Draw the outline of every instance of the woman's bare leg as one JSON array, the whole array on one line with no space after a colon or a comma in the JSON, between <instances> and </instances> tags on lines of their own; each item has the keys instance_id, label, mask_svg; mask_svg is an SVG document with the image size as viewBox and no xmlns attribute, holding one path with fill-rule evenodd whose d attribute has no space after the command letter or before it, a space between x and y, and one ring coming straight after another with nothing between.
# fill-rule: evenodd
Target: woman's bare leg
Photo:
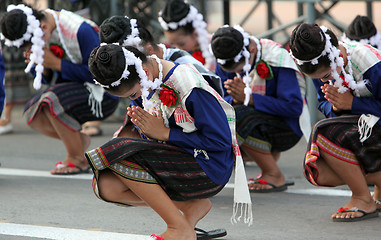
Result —
<instances>
[{"instance_id":1,"label":"woman's bare leg","mask_svg":"<svg viewBox=\"0 0 381 240\"><path fill-rule=\"evenodd\" d=\"M262 173L261 179L265 180L272 184L276 186L280 186L285 184L285 180L284 176L277 165L276 161L279 159L280 154L262 153L254 150L247 145L243 144L241 147L244 152L252 159L254 159L257 164L261 169ZM266 184L249 184L249 189L269 189L273 187Z\"/></svg>"},{"instance_id":2,"label":"woman's bare leg","mask_svg":"<svg viewBox=\"0 0 381 240\"><path fill-rule=\"evenodd\" d=\"M196 240L196 234L193 228L179 210L178 208L159 185L155 184L150 184L139 182L134 181L127 179L115 174L124 185L133 192L149 206L156 212L159 214L162 219L166 222L167 226L167 230L162 235L165 240Z\"/></svg>"},{"instance_id":3,"label":"woman's bare leg","mask_svg":"<svg viewBox=\"0 0 381 240\"><path fill-rule=\"evenodd\" d=\"M47 108L43 107L41 111L33 120L30 124L30 127L43 134L47 136L59 139L63 142L67 151L67 156L63 162L66 166L70 162L74 164L82 169L86 169L88 165L84 157L84 152L88 147L90 143L90 137L77 131L73 131L67 127L54 117L52 116L50 112ZM53 174L55 173L70 172L76 172L79 170L76 168L64 168L62 169L54 169L50 172Z\"/></svg>"},{"instance_id":4,"label":"woman's bare leg","mask_svg":"<svg viewBox=\"0 0 381 240\"><path fill-rule=\"evenodd\" d=\"M344 183L351 189L352 193L351 200L343 208L350 208L356 207L368 213L372 212L376 210L376 205L369 191L365 177L362 172L361 168L357 165L356 165L342 161L323 151L320 151L321 157L329 167L333 171L329 172L326 172L324 178L319 179L324 182L317 182L320 183L327 183L323 185L327 185L334 186L339 184ZM342 213L336 212L330 217L335 218L346 218L361 217L363 214L360 212L348 212ZM319 170L319 174L323 175L323 169ZM329 183L329 180L332 180L332 183Z\"/></svg>"},{"instance_id":5,"label":"woman's bare leg","mask_svg":"<svg viewBox=\"0 0 381 240\"><path fill-rule=\"evenodd\" d=\"M99 179L98 183L99 193L102 198L107 201L120 203L135 206L148 206L144 201L133 192L113 173L109 170L103 170ZM201 220L210 210L212 205L210 199L196 199L182 202L177 201L173 201L177 207L183 214L186 219L190 225L194 228L200 219Z\"/></svg>"}]
</instances>

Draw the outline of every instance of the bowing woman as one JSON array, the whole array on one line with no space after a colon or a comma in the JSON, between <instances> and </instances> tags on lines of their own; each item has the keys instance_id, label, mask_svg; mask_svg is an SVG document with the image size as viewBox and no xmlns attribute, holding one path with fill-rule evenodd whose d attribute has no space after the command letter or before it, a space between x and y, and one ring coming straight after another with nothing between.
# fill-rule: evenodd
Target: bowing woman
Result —
<instances>
[{"instance_id":1,"label":"bowing woman","mask_svg":"<svg viewBox=\"0 0 381 240\"><path fill-rule=\"evenodd\" d=\"M209 198L220 192L231 176L235 154L239 157L234 132L234 110L207 83L191 64L179 65L169 61L161 60L154 54L148 57L134 47L124 47L113 44L107 44L94 49L89 60L89 67L96 81L107 91L116 96L130 98L133 102L141 96L142 100L128 108L128 119L138 127L143 139L117 137L100 147L86 153L86 157L93 170L95 178L94 187L98 196L105 201L127 205L152 207L167 224L167 230L160 236L152 236L153 239L178 240L196 239L195 226L212 208Z\"/></svg>"},{"instance_id":2,"label":"bowing woman","mask_svg":"<svg viewBox=\"0 0 381 240\"><path fill-rule=\"evenodd\" d=\"M7 11L1 19L1 33L6 45L26 49L25 55L29 63L25 71L31 70L35 73L34 88L39 89L42 83L50 85L43 92L35 96L26 104L24 114L30 127L42 134L62 141L67 151L65 159L57 164L50 174L75 174L89 171L89 167L84 157L84 153L90 143L90 137L80 132L82 124L88 121L101 120L111 115L118 105L118 98L104 92L102 88L95 84L87 64L91 50L99 45L97 27L94 23L68 11L63 10L59 12L49 9L38 11L27 6L21 5L9 5Z\"/></svg>"},{"instance_id":3,"label":"bowing woman","mask_svg":"<svg viewBox=\"0 0 381 240\"><path fill-rule=\"evenodd\" d=\"M318 122L314 127L304 162L304 173L308 181L317 186L333 187L347 184L352 192L351 200L331 216L332 220L343 222L356 221L378 216L376 209L381 209L381 205L377 204L381 198L381 120L381 52L368 45L339 42L334 33L325 27L314 24L301 24L294 29L290 40L290 47L294 60L305 74L311 77L318 93L319 109L327 118ZM366 183L375 185L373 199Z\"/></svg>"}]
</instances>

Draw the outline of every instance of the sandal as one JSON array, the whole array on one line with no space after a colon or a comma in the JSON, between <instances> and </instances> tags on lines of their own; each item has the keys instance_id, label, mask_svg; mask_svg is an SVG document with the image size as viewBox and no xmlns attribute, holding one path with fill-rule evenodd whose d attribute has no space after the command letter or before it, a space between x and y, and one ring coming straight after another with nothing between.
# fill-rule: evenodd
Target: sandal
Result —
<instances>
[{"instance_id":1,"label":"sandal","mask_svg":"<svg viewBox=\"0 0 381 240\"><path fill-rule=\"evenodd\" d=\"M165 239L161 236L157 236L154 234L153 233L150 237L151 240L163 240Z\"/></svg>"},{"instance_id":2,"label":"sandal","mask_svg":"<svg viewBox=\"0 0 381 240\"><path fill-rule=\"evenodd\" d=\"M341 213L352 212L361 212L363 215L359 217L345 218L333 218L331 219L335 222L352 222L364 220L366 219L378 217L379 215L378 211L376 210L373 212L368 213L355 207L354 207L350 209L348 208L340 208L337 212Z\"/></svg>"},{"instance_id":3,"label":"sandal","mask_svg":"<svg viewBox=\"0 0 381 240\"><path fill-rule=\"evenodd\" d=\"M55 169L64 169L75 168L79 170L77 171L70 171L60 172L50 173L53 175L72 175L84 173L89 173L90 169L90 166L89 166L85 169L83 169L74 164L70 162L66 165L61 161L59 162L57 162L55 166Z\"/></svg>"}]
</instances>

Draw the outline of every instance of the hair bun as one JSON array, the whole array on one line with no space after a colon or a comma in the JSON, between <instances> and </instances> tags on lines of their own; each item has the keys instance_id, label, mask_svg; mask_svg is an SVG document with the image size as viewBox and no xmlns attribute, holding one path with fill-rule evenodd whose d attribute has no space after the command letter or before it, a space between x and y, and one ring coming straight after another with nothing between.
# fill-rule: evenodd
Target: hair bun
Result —
<instances>
[{"instance_id":1,"label":"hair bun","mask_svg":"<svg viewBox=\"0 0 381 240\"><path fill-rule=\"evenodd\" d=\"M1 31L4 36L11 41L22 38L24 33L27 31L28 22L27 21L27 17L22 10L18 9L16 9L11 11L4 14L1 20Z\"/></svg>"},{"instance_id":2,"label":"hair bun","mask_svg":"<svg viewBox=\"0 0 381 240\"><path fill-rule=\"evenodd\" d=\"M161 16L165 22L169 23L170 22L178 22L187 16L190 10L190 5L186 3L182 0L167 0L166 4L161 13Z\"/></svg>"},{"instance_id":3,"label":"hair bun","mask_svg":"<svg viewBox=\"0 0 381 240\"><path fill-rule=\"evenodd\" d=\"M124 54L122 49L119 45L110 44L102 46L96 48L91 52L88 63L90 71L93 75L95 79L99 82L104 85L109 85L120 78L123 72L125 67L125 63Z\"/></svg>"},{"instance_id":4,"label":"hair bun","mask_svg":"<svg viewBox=\"0 0 381 240\"><path fill-rule=\"evenodd\" d=\"M363 16L357 15L356 17L351 23L345 33L348 38L358 41L362 39L368 39L373 36L377 33L377 30L374 24L367 16Z\"/></svg>"},{"instance_id":5,"label":"hair bun","mask_svg":"<svg viewBox=\"0 0 381 240\"><path fill-rule=\"evenodd\" d=\"M99 37L101 42L110 43L114 43L122 41L129 32L130 27L129 20L128 18L121 16L114 16L112 17L107 19L103 21L100 27Z\"/></svg>"},{"instance_id":6,"label":"hair bun","mask_svg":"<svg viewBox=\"0 0 381 240\"><path fill-rule=\"evenodd\" d=\"M214 33L212 38L211 45L213 53L214 54L216 58L223 59L231 59L235 57L243 48L243 37L241 33L232 27L221 27Z\"/></svg>"},{"instance_id":7,"label":"hair bun","mask_svg":"<svg viewBox=\"0 0 381 240\"><path fill-rule=\"evenodd\" d=\"M107 52L101 52L97 54L97 61L98 59L101 63L106 64L110 62L111 61L111 57L109 53Z\"/></svg>"}]
</instances>

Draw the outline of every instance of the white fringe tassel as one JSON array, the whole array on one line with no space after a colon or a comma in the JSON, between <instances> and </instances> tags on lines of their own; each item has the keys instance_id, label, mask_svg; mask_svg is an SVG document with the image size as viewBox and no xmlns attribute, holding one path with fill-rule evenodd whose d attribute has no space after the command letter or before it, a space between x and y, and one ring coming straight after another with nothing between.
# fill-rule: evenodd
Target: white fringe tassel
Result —
<instances>
[{"instance_id":1,"label":"white fringe tassel","mask_svg":"<svg viewBox=\"0 0 381 240\"><path fill-rule=\"evenodd\" d=\"M373 126L377 123L380 118L370 114L364 115L366 114L362 114L359 119L358 122L358 129L360 136L360 142L362 142L362 143L371 136Z\"/></svg>"},{"instance_id":2,"label":"white fringe tassel","mask_svg":"<svg viewBox=\"0 0 381 240\"><path fill-rule=\"evenodd\" d=\"M234 224L235 224L241 221L242 216L243 218L243 222L249 226L250 226L254 223L253 222L252 203L245 203L235 202L233 206L233 214L231 218L231 223Z\"/></svg>"}]
</instances>

